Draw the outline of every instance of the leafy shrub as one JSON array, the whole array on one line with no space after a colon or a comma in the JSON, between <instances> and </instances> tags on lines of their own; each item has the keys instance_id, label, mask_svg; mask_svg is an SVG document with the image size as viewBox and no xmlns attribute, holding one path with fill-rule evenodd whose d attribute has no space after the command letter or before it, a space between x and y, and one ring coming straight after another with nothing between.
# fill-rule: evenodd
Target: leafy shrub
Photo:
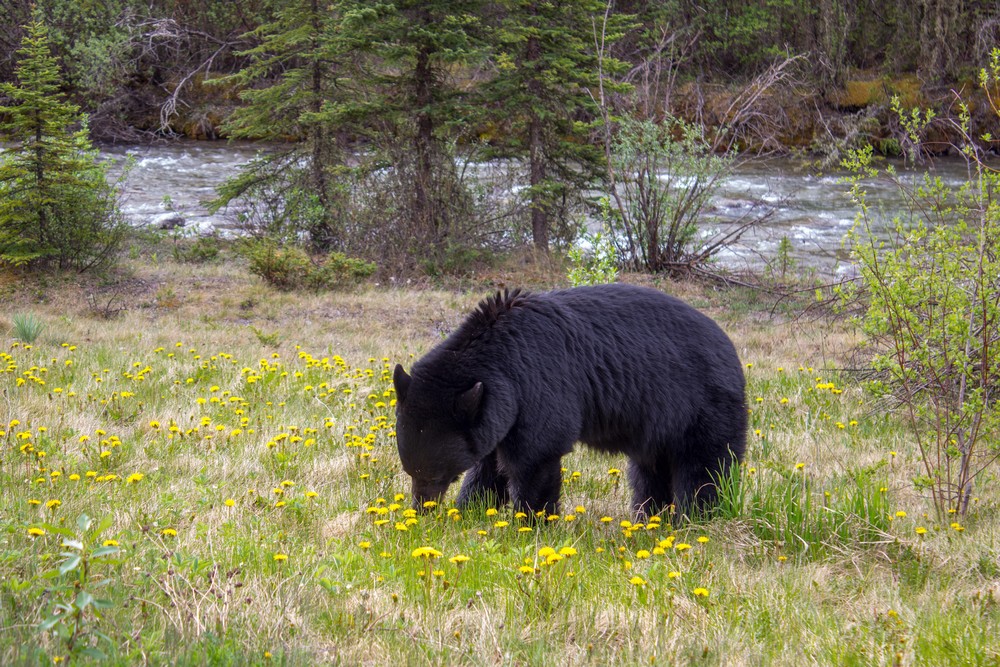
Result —
<instances>
[{"instance_id":1,"label":"leafy shrub","mask_svg":"<svg viewBox=\"0 0 1000 667\"><path fill-rule=\"evenodd\" d=\"M278 289L289 290L303 287L317 290L342 288L355 283L374 274L377 268L374 264L336 252L331 253L326 257L315 262L300 246L281 246L270 240L249 240L242 245L242 254L249 260L251 272Z\"/></svg>"},{"instance_id":2,"label":"leafy shrub","mask_svg":"<svg viewBox=\"0 0 1000 667\"><path fill-rule=\"evenodd\" d=\"M610 231L605 227L603 231L592 234L583 234L581 239L590 249L577 245L568 251L570 266L567 277L572 286L605 284L615 282L618 276L617 251L611 238ZM606 197L600 201L605 220L606 220L609 203Z\"/></svg>"},{"instance_id":3,"label":"leafy shrub","mask_svg":"<svg viewBox=\"0 0 1000 667\"><path fill-rule=\"evenodd\" d=\"M608 219L622 264L633 269L657 272L682 272L706 262L726 245L733 242L757 220L752 218L738 223L734 229L709 238L702 238L699 233L709 201L731 172L735 164L735 157L715 154L702 129L677 118L668 118L660 123L624 118L610 146L610 196L614 206Z\"/></svg>"},{"instance_id":4,"label":"leafy shrub","mask_svg":"<svg viewBox=\"0 0 1000 667\"><path fill-rule=\"evenodd\" d=\"M176 262L200 264L216 260L220 253L220 246L219 239L214 236L199 236L192 241L179 239L175 241L172 251Z\"/></svg>"},{"instance_id":5,"label":"leafy shrub","mask_svg":"<svg viewBox=\"0 0 1000 667\"><path fill-rule=\"evenodd\" d=\"M295 246L283 247L272 241L266 240L253 240L243 244L242 251L248 260L250 272L260 277L275 288L288 290L302 285L312 265L305 251Z\"/></svg>"},{"instance_id":6,"label":"leafy shrub","mask_svg":"<svg viewBox=\"0 0 1000 667\"><path fill-rule=\"evenodd\" d=\"M868 387L875 395L897 402L919 447L924 472L915 479L917 486L930 491L940 518L967 511L975 482L1000 456L1000 387L996 379L1000 373L1000 219L1000 175L983 164L971 139L968 110L963 108L961 126L973 178L954 191L928 174L917 184L909 185L891 168L880 172L872 166L872 148L857 151L847 164L854 172L852 194L860 209L850 238L860 277L845 293L846 298L860 299L864 310L858 318L872 351L872 366L877 374ZM863 177L887 177L911 203L906 219L893 219L888 240L883 240L866 198ZM916 112L906 114L898 113L916 152L925 120ZM980 75L984 87L1000 82L1000 50L995 50L990 69Z\"/></svg>"},{"instance_id":7,"label":"leafy shrub","mask_svg":"<svg viewBox=\"0 0 1000 667\"><path fill-rule=\"evenodd\" d=\"M311 265L311 270L307 273L305 284L315 289L331 289L349 286L373 275L377 268L375 264L337 252L332 252L320 263Z\"/></svg>"}]
</instances>

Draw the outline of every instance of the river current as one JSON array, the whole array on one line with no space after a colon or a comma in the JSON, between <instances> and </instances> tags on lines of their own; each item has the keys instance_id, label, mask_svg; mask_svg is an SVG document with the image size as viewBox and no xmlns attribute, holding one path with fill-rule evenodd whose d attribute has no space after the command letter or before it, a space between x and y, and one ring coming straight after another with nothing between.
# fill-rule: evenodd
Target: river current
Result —
<instances>
[{"instance_id":1,"label":"river current","mask_svg":"<svg viewBox=\"0 0 1000 667\"><path fill-rule=\"evenodd\" d=\"M803 161L784 158L743 162L715 194L709 213L724 224L749 214L768 213L767 221L746 233L731 249L719 256L720 261L736 269L746 266L758 268L775 257L783 236L791 243L791 255L799 268L810 268L825 276L850 269L850 258L842 240L856 220L857 208L851 201L841 172L817 172L815 167ZM236 211L227 209L211 215L203 203L215 196L215 188L261 151L260 145L217 142L178 142L158 145L104 147L103 156L120 162L128 154L135 160L125 187L124 212L134 224L181 229L185 233L236 233ZM869 200L884 221L904 210L904 200L895 186L885 180L868 183ZM939 160L902 175L904 179L920 179L927 170L955 189L969 177L964 160ZM709 225L707 234L716 230Z\"/></svg>"}]
</instances>

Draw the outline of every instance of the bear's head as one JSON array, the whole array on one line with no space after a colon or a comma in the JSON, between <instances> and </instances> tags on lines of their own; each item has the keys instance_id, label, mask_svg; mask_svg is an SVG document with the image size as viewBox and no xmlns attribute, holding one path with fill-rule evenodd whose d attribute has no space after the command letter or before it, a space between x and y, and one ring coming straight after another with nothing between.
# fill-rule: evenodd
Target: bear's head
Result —
<instances>
[{"instance_id":1,"label":"bear's head","mask_svg":"<svg viewBox=\"0 0 1000 667\"><path fill-rule=\"evenodd\" d=\"M411 376L398 364L392 376L397 397L396 414L396 429L397 445L403 469L411 476L414 506L421 510L426 501L438 501L463 472L475 465L485 454L478 446L473 433L480 417L484 392L484 383L476 381L437 382L417 376Z\"/></svg>"}]
</instances>

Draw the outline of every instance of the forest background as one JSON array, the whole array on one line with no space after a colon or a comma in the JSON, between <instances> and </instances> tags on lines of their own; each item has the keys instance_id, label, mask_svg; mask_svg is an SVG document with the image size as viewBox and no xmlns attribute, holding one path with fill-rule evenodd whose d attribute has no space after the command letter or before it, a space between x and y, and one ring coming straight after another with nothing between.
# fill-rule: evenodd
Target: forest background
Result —
<instances>
[{"instance_id":1,"label":"forest background","mask_svg":"<svg viewBox=\"0 0 1000 667\"><path fill-rule=\"evenodd\" d=\"M954 120L967 102L976 133L989 132L997 122L976 79L1000 33L1000 17L993 2L932 0L880 3L785 0L702 2L533 2L523 0L395 3L249 0L221 3L105 1L86 2L7 0L4 25L0 27L0 80L13 81L19 42L37 10L64 78L64 93L87 114L89 135L95 140L135 142L177 137L264 140L279 148L222 187L215 207L237 204L245 229L279 244L306 239L312 253L338 251L415 273L449 272L513 247L564 248L580 235L580 219L595 186L614 192L617 171L637 169L617 158L637 143L639 159L649 159L652 140L658 169L698 172L708 194L725 165L672 161L664 145L677 144L681 155L807 153L835 166L853 149L868 146L885 156L899 156L920 144L916 157L954 153L963 140ZM633 225L619 201L617 238L643 237L644 248L618 247L623 266L662 273L700 261L698 249L681 253L705 198L691 196L692 219L669 221L677 230L649 239L642 224ZM916 107L932 110L937 118L911 137L898 111ZM469 177L469 164L493 164L488 182ZM660 130L621 121L655 122Z\"/></svg>"}]
</instances>

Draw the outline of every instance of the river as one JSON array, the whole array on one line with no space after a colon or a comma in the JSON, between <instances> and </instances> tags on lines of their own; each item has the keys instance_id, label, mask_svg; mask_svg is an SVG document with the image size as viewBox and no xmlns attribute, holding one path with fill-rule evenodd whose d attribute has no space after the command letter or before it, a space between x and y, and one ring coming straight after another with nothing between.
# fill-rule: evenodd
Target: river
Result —
<instances>
[{"instance_id":1,"label":"river","mask_svg":"<svg viewBox=\"0 0 1000 667\"><path fill-rule=\"evenodd\" d=\"M842 172L819 173L805 161L783 158L743 162L723 185L712 202L711 213L724 221L738 219L759 202L757 209L770 212L765 223L746 233L740 242L719 257L722 262L736 269L745 266L758 268L774 256L783 236L791 242L791 254L798 267L813 269L823 276L846 270L851 264L842 240L854 222L857 209L848 196ZM202 203L215 196L215 188L261 151L260 145L232 143L184 141L166 144L103 147L103 156L120 161L128 154L135 160L125 188L124 211L135 225L174 226L191 233L236 233L236 212L232 210L210 214ZM882 212L881 217L889 220L905 204L899 192L889 182L875 181L869 185L869 201ZM964 161L949 158L925 167L952 187L958 187L969 176ZM921 178L920 172L904 172L904 178Z\"/></svg>"}]
</instances>

